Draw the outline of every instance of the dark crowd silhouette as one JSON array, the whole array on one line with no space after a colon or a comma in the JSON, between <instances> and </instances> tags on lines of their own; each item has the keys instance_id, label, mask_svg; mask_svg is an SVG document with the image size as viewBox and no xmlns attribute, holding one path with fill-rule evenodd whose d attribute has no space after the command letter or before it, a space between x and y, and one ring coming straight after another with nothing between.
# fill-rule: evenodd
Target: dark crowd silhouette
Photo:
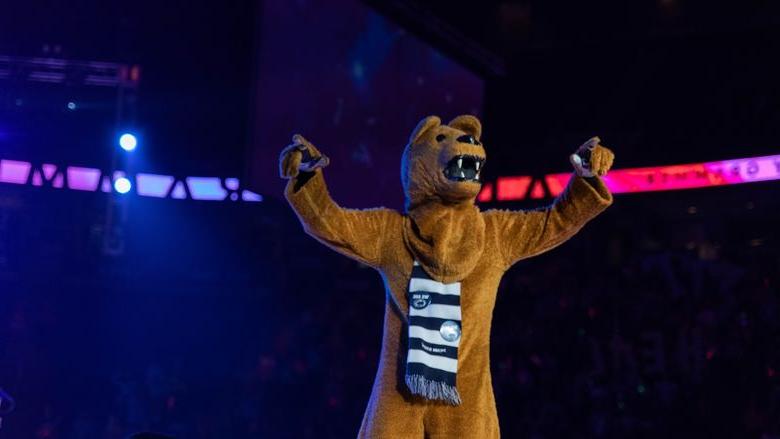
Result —
<instances>
[{"instance_id":1,"label":"dark crowd silhouette","mask_svg":"<svg viewBox=\"0 0 780 439\"><path fill-rule=\"evenodd\" d=\"M179 438L275 438L354 437L367 403L379 354L384 302L382 282L374 271L337 255L305 235L285 205L225 208L218 214L205 212L213 207L165 207L155 201L145 206L146 218L128 227L126 255L109 264L97 254L88 209L67 215L59 227L35 224L43 208L23 208L3 214L3 304L0 316L0 385L16 398L16 409L3 417L2 430L9 437L56 438L124 438L135 432L153 431ZM518 263L503 280L494 314L491 351L493 383L504 437L545 438L780 438L780 331L778 286L780 267L774 206L760 207L770 197L759 189L748 193L759 198L748 202L745 194L689 192L678 202L670 195L618 199L615 205L566 244L544 255ZM197 225L178 227L176 223L193 217L200 214Z\"/></svg>"}]
</instances>

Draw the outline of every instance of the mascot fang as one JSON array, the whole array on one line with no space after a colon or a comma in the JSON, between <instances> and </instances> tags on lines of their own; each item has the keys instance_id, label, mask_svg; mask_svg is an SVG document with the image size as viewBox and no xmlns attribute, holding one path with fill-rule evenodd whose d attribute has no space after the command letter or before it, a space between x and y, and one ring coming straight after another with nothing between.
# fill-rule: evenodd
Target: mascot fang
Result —
<instances>
[{"instance_id":1,"label":"mascot fang","mask_svg":"<svg viewBox=\"0 0 780 439\"><path fill-rule=\"evenodd\" d=\"M386 298L381 355L375 381L359 434L361 438L405 438L450 437L483 439L500 437L490 372L489 341L492 314L499 282L503 274L517 261L545 252L563 243L612 203L612 196L601 178L610 169L615 155L594 136L569 157L575 171L563 193L548 207L531 210L480 210L475 204L487 155L481 141L481 124L475 116L463 115L444 125L436 115L425 118L414 129L402 156L401 177L406 197L404 213L384 208L360 210L337 206L328 193L322 171L330 160L299 134L293 137L293 143L282 151L280 158L280 176L289 179L285 194L307 233L333 250L377 269L384 279Z\"/></svg>"}]
</instances>

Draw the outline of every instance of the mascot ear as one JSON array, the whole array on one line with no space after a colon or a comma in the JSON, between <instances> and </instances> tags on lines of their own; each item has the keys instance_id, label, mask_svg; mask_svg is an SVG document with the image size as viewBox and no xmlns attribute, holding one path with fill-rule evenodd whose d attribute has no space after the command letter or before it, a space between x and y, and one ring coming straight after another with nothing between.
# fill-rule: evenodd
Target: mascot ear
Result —
<instances>
[{"instance_id":1,"label":"mascot ear","mask_svg":"<svg viewBox=\"0 0 780 439\"><path fill-rule=\"evenodd\" d=\"M410 144L415 144L424 133L433 128L438 127L441 123L440 117L434 116L428 116L418 123L418 124L412 133L409 140Z\"/></svg>"},{"instance_id":2,"label":"mascot ear","mask_svg":"<svg viewBox=\"0 0 780 439\"><path fill-rule=\"evenodd\" d=\"M479 120L474 116L470 115L462 115L455 118L447 124L451 127L458 129L468 134L470 134L479 140L481 136L481 124Z\"/></svg>"}]
</instances>

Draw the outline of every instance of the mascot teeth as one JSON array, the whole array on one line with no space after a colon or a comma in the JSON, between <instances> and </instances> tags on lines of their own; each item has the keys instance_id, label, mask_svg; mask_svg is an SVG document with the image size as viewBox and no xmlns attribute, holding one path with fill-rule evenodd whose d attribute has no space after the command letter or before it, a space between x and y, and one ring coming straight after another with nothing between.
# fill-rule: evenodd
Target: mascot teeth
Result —
<instances>
[{"instance_id":1,"label":"mascot teeth","mask_svg":"<svg viewBox=\"0 0 780 439\"><path fill-rule=\"evenodd\" d=\"M479 174L485 158L471 155L459 155L454 157L448 162L443 171L445 176L451 180L460 182L467 181L479 182Z\"/></svg>"}]
</instances>

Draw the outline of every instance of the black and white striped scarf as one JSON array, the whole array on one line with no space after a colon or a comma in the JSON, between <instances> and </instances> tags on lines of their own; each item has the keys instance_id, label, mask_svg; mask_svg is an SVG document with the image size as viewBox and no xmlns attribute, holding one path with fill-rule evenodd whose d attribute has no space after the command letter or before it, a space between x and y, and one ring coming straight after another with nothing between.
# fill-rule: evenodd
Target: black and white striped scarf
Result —
<instances>
[{"instance_id":1,"label":"black and white striped scarf","mask_svg":"<svg viewBox=\"0 0 780 439\"><path fill-rule=\"evenodd\" d=\"M405 380L408 387L412 393L430 400L441 400L453 405L459 405L461 401L456 385L458 350L461 334L460 282L446 284L433 280L415 260L408 290L409 313L408 328L408 350Z\"/></svg>"}]
</instances>

